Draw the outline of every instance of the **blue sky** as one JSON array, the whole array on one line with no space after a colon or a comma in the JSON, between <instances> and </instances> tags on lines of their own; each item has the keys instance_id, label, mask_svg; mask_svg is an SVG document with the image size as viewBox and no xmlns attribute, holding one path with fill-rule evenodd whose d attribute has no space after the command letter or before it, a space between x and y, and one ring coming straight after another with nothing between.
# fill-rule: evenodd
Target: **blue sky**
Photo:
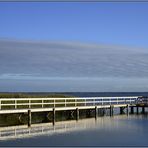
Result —
<instances>
[{"instance_id":1,"label":"blue sky","mask_svg":"<svg viewBox=\"0 0 148 148\"><path fill-rule=\"evenodd\" d=\"M52 3L54 2L40 3L42 2L34 3L35 2L16 3L14 2L10 3L0 3L0 21L1 19L0 28L0 37L10 38L25 39L50 40L82 41L83 42L119 44L124 45L130 45L142 47L148 47L147 36L148 32L147 28L148 24L147 14L148 16L148 3L132 2L133 3L127 2L109 2L102 3L100 2L96 3L86 2L88 3L82 2L77 3L67 2L61 2Z\"/></svg>"},{"instance_id":2,"label":"blue sky","mask_svg":"<svg viewBox=\"0 0 148 148\"><path fill-rule=\"evenodd\" d=\"M98 3L84 2L48 2L44 3L40 2L23 2L19 3L15 2L2 2L0 5L0 48L0 91L147 91L148 85L148 44L147 40L148 30L147 28L148 24L148 3L141 2L109 2L96 2Z\"/></svg>"}]
</instances>

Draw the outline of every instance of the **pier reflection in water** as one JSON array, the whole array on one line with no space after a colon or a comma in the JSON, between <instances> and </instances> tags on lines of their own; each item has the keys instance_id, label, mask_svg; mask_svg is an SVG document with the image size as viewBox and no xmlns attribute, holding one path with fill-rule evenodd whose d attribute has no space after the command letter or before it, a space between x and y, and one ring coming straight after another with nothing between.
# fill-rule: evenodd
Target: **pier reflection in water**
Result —
<instances>
[{"instance_id":1,"label":"pier reflection in water","mask_svg":"<svg viewBox=\"0 0 148 148\"><path fill-rule=\"evenodd\" d=\"M54 125L51 123L32 124L32 125L29 129L26 125L2 127L0 129L0 146L57 146L148 146L147 138L148 134L148 115L147 114L143 115L129 115L131 116L123 115L117 115L113 117L100 117L95 120L94 118L87 119L83 119L78 121L72 120L74 121L66 121L58 122Z\"/></svg>"}]
</instances>

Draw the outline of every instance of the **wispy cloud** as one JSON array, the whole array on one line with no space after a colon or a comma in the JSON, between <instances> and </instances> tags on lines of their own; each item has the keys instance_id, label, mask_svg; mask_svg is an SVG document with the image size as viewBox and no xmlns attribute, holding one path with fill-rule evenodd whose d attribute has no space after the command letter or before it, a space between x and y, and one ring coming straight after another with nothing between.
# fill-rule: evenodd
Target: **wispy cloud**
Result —
<instances>
[{"instance_id":1,"label":"wispy cloud","mask_svg":"<svg viewBox=\"0 0 148 148\"><path fill-rule=\"evenodd\" d=\"M95 80L100 79L102 78L94 77L51 77L34 74L22 74L24 73L20 74L7 73L5 74L1 74L0 76L0 80Z\"/></svg>"},{"instance_id":2,"label":"wispy cloud","mask_svg":"<svg viewBox=\"0 0 148 148\"><path fill-rule=\"evenodd\" d=\"M18 74L14 73L16 74L10 73L4 73L6 74L1 74L0 77L0 79L8 79L6 80L11 79L29 79L33 78L33 75L31 74L23 74L25 73Z\"/></svg>"},{"instance_id":3,"label":"wispy cloud","mask_svg":"<svg viewBox=\"0 0 148 148\"><path fill-rule=\"evenodd\" d=\"M30 41L6 40L2 39L0 41L0 91L43 91L139 91L146 91L148 87L148 49L137 48L111 45L102 45L74 42L66 42L56 41L52 42Z\"/></svg>"},{"instance_id":4,"label":"wispy cloud","mask_svg":"<svg viewBox=\"0 0 148 148\"><path fill-rule=\"evenodd\" d=\"M45 78L52 77L148 77L147 73L148 73L148 49L126 47L122 46L108 45L87 44L76 42L55 42L28 41L8 40L0 39L0 72L1 78L7 77L12 78L35 78L39 75ZM6 74L14 74L12 75L8 75ZM30 74L26 75L28 72ZM22 75L24 73L25 75Z\"/></svg>"}]
</instances>

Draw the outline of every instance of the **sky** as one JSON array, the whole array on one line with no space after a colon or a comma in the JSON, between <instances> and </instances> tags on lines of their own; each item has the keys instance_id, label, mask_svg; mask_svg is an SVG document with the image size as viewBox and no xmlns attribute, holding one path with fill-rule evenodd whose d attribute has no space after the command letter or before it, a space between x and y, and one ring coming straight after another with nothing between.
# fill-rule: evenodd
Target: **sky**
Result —
<instances>
[{"instance_id":1,"label":"sky","mask_svg":"<svg viewBox=\"0 0 148 148\"><path fill-rule=\"evenodd\" d=\"M148 44L147 40L148 30L147 28L148 24L148 2L91 2L20 2L1 2L0 5L0 84L0 91L55 91L53 92L62 91L102 91L147 91L148 85Z\"/></svg>"}]
</instances>

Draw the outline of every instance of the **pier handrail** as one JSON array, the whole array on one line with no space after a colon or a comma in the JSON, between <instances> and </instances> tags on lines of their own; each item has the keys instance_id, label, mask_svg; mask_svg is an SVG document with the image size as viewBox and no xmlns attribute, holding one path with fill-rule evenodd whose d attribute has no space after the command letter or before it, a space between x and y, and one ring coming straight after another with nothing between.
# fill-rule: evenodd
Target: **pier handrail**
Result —
<instances>
[{"instance_id":1,"label":"pier handrail","mask_svg":"<svg viewBox=\"0 0 148 148\"><path fill-rule=\"evenodd\" d=\"M49 108L58 107L62 107L79 106L90 106L105 105L122 104L134 104L137 100L139 97L143 97L141 96L130 96L126 97L82 97L64 98L0 98L0 110L5 110L6 108L6 106L8 110L10 106L11 110L13 106L13 109L28 108L44 108L48 107Z\"/></svg>"}]
</instances>

